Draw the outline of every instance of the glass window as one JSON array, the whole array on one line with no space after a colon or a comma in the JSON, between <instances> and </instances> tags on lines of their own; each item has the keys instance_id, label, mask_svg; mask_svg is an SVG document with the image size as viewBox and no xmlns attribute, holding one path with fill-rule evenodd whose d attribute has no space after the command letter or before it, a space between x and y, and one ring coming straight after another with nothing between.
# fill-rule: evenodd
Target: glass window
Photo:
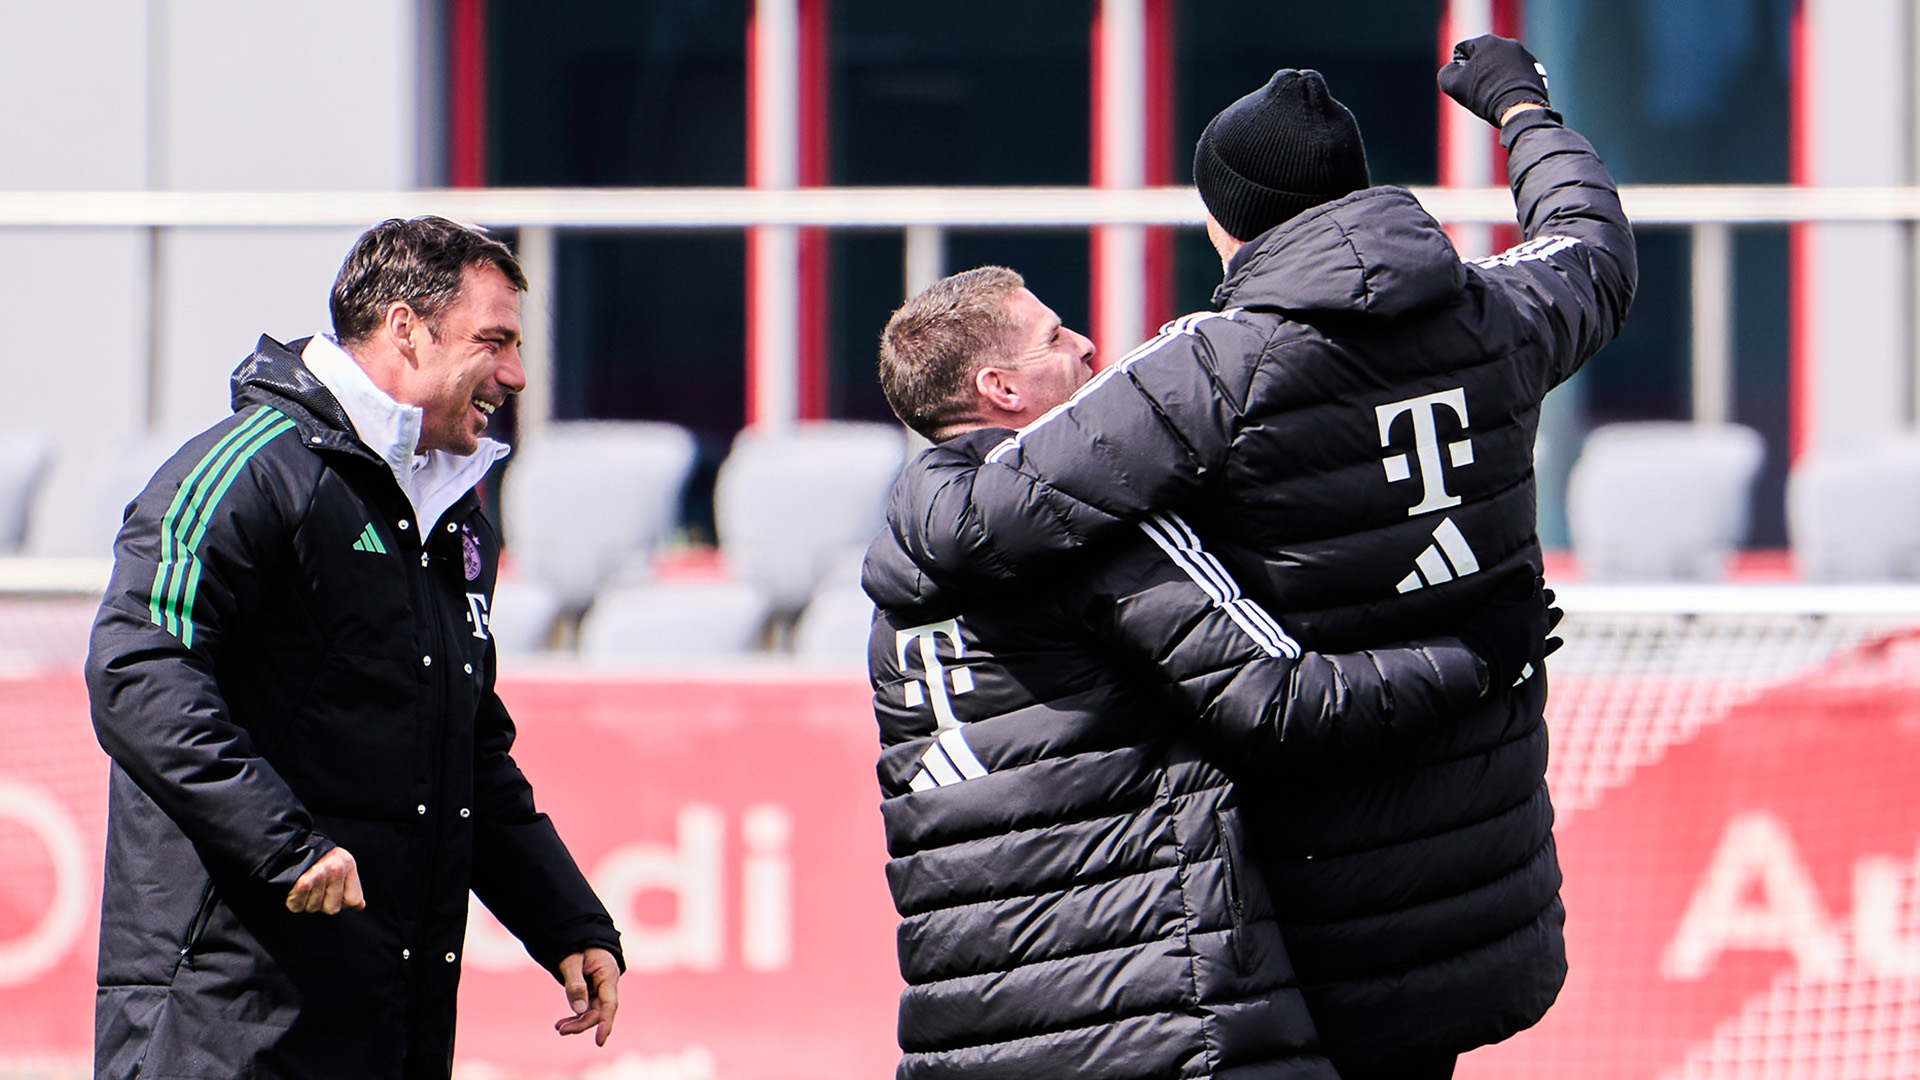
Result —
<instances>
[{"instance_id":1,"label":"glass window","mask_svg":"<svg viewBox=\"0 0 1920 1080\"><path fill-rule=\"evenodd\" d=\"M1186 0L1176 8L1174 175L1180 183L1192 183L1192 150L1207 122L1225 106L1262 86L1281 67L1320 70L1333 94L1354 113L1363 135L1374 183L1429 184L1436 182L1438 158L1436 68L1442 0L1376 0L1372 3L1339 5L1263 0ZM1183 312L1205 309L1221 276L1219 258L1200 230L1181 230L1176 244L1175 307Z\"/></svg>"},{"instance_id":2,"label":"glass window","mask_svg":"<svg viewBox=\"0 0 1920 1080\"><path fill-rule=\"evenodd\" d=\"M1555 105L1593 142L1620 183L1786 183L1789 178L1789 37L1793 0L1532 0L1526 5L1529 44L1548 67ZM1682 230L1641 229L1641 274L1634 309L1620 338L1586 366L1578 380L1582 428L1615 421L1690 418L1690 267L1688 235ZM1788 256L1785 229L1735 229L1734 420L1761 430L1769 442L1769 458L1756 490L1752 544L1762 547L1785 546L1784 496L1788 415Z\"/></svg>"},{"instance_id":3,"label":"glass window","mask_svg":"<svg viewBox=\"0 0 1920 1080\"><path fill-rule=\"evenodd\" d=\"M493 0L489 7L489 181L503 186L737 186L745 183L746 4L736 0L578 0L564 4ZM555 411L560 419L656 419L689 426L699 440L701 460L684 510L689 530L710 540L712 474L744 420L744 237L739 231L631 231L596 233L569 230L559 234L555 324Z\"/></svg>"},{"instance_id":4,"label":"glass window","mask_svg":"<svg viewBox=\"0 0 1920 1080\"><path fill-rule=\"evenodd\" d=\"M830 183L847 185L1085 185L1089 179L1090 5L1084 0L1039 4L1017 0L992 0L962 5L901 4L896 0L833 0L830 19ZM829 412L838 418L891 420L874 370L878 335L904 294L903 241L899 233L841 233L829 240ZM954 233L948 237L947 269L955 271L990 262L1004 263L1026 275L1037 293L1074 326L1087 326L1087 240L1085 230Z\"/></svg>"}]
</instances>

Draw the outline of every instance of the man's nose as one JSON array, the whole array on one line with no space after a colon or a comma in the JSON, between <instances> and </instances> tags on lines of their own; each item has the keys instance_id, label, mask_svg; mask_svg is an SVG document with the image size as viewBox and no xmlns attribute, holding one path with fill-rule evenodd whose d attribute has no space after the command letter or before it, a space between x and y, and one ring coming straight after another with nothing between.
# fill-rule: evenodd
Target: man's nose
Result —
<instances>
[{"instance_id":1,"label":"man's nose","mask_svg":"<svg viewBox=\"0 0 1920 1080\"><path fill-rule=\"evenodd\" d=\"M503 353L495 374L495 381L508 393L517 394L523 391L528 383L518 344L510 347Z\"/></svg>"}]
</instances>

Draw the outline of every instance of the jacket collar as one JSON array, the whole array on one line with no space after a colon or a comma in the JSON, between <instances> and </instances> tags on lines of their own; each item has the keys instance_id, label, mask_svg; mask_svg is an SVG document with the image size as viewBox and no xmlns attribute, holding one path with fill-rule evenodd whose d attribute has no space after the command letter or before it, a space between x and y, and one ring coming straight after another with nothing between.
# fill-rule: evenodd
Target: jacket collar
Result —
<instances>
[{"instance_id":1,"label":"jacket collar","mask_svg":"<svg viewBox=\"0 0 1920 1080\"><path fill-rule=\"evenodd\" d=\"M1460 292L1466 281L1465 268L1443 229L1406 189L1391 186L1366 189L1311 209L1253 239L1230 259L1226 279L1213 295L1215 310L1234 307L1392 318L1447 301Z\"/></svg>"},{"instance_id":2,"label":"jacket collar","mask_svg":"<svg viewBox=\"0 0 1920 1080\"><path fill-rule=\"evenodd\" d=\"M358 438L386 463L404 489L413 470L423 410L397 402L378 387L351 356L327 335L314 335L299 353L303 367L323 384L341 406Z\"/></svg>"},{"instance_id":3,"label":"jacket collar","mask_svg":"<svg viewBox=\"0 0 1920 1080\"><path fill-rule=\"evenodd\" d=\"M494 463L509 453L509 446L483 437L472 455L454 455L439 450L419 452L417 448L423 414L420 408L400 403L379 388L352 357L327 335L314 335L302 350L301 358L307 370L324 384L344 409L358 437L388 465L402 491L407 494L423 527L436 525L441 515L479 482Z\"/></svg>"},{"instance_id":4,"label":"jacket collar","mask_svg":"<svg viewBox=\"0 0 1920 1080\"><path fill-rule=\"evenodd\" d=\"M946 484L955 482L977 470L988 452L1013 433L1004 428L983 428L961 433L927 449L904 468L891 493L890 521L909 521L927 514L938 490ZM946 588L929 576L907 548L910 542L896 526L881 531L869 548L862 572L862 586L879 608L892 611L942 609L960 598L961 591Z\"/></svg>"},{"instance_id":5,"label":"jacket collar","mask_svg":"<svg viewBox=\"0 0 1920 1080\"><path fill-rule=\"evenodd\" d=\"M419 413L385 395L337 345L322 337L297 340L286 346L263 334L254 351L232 375L234 409L250 404L267 404L288 413L295 420L309 449L342 451L381 461L409 500L423 528L430 527L482 479L492 465L511 451L505 444L485 438L474 455L452 455L439 450L417 455L418 418L410 426L400 420L404 412ZM319 359L320 371L312 370L304 359L308 353ZM349 372L330 362L329 350L343 360ZM356 421L365 418L370 426L364 432ZM368 391L385 401L385 406L365 395ZM342 402L353 401L352 412ZM315 341L327 342L316 350Z\"/></svg>"}]
</instances>

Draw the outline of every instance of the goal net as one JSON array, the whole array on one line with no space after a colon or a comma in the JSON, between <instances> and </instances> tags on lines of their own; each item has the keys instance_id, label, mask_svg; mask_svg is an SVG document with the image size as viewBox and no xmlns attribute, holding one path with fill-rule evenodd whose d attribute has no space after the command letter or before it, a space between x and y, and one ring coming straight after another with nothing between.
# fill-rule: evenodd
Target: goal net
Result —
<instances>
[{"instance_id":1,"label":"goal net","mask_svg":"<svg viewBox=\"0 0 1920 1080\"><path fill-rule=\"evenodd\" d=\"M1551 760L1571 972L1559 1002L1537 1027L1461 1059L1462 1080L1763 1080L1920 1080L1920 588L1565 588L1565 647L1549 661ZM91 936L97 891L98 842L104 831L102 759L89 727L79 669L94 600L0 597L0 711L10 743L0 762L0 1078L84 1077L91 1024ZM869 804L854 799L846 822L829 827L835 845L871 826ZM687 759L686 799L720 799L703 763ZM811 855L793 863L795 897L805 903L824 871ZM859 942L891 932L884 918L834 931ZM871 766L862 748L843 787L862 791ZM706 673L702 699L717 694L728 673ZM651 744L632 759L640 769L663 753ZM522 730L532 748L541 723L531 714ZM737 673L741 682L780 678L759 669ZM654 844L664 825L631 826ZM653 698L620 685L609 699ZM796 926L798 951L819 926ZM879 956L876 977L893 978L890 958ZM577 1077L559 1065L542 1076ZM594 672L568 675L586 688Z\"/></svg>"},{"instance_id":2,"label":"goal net","mask_svg":"<svg viewBox=\"0 0 1920 1080\"><path fill-rule=\"evenodd\" d=\"M1916 850L1920 845L1920 590L1775 587L1607 588L1563 589L1565 647L1550 660L1550 767L1568 918L1569 979L1553 1012L1535 1029L1462 1058L1459 1076L1629 1078L1920 1078L1920 919L1916 910Z\"/></svg>"}]
</instances>

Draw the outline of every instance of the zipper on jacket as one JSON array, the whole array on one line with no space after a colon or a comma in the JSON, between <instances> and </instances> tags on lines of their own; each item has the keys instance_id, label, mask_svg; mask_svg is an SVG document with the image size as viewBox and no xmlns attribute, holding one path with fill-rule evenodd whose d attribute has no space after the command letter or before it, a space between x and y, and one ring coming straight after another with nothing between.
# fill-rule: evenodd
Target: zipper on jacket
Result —
<instances>
[{"instance_id":1,"label":"zipper on jacket","mask_svg":"<svg viewBox=\"0 0 1920 1080\"><path fill-rule=\"evenodd\" d=\"M1216 810L1214 815L1227 901L1232 927L1230 934L1236 961L1242 971L1248 970L1252 965L1244 922L1244 907L1239 878L1238 831L1226 811Z\"/></svg>"},{"instance_id":2,"label":"zipper on jacket","mask_svg":"<svg viewBox=\"0 0 1920 1080\"><path fill-rule=\"evenodd\" d=\"M209 924L216 899L213 881L210 877L203 889L194 917L190 922L180 950L181 962L190 963L192 954Z\"/></svg>"}]
</instances>

